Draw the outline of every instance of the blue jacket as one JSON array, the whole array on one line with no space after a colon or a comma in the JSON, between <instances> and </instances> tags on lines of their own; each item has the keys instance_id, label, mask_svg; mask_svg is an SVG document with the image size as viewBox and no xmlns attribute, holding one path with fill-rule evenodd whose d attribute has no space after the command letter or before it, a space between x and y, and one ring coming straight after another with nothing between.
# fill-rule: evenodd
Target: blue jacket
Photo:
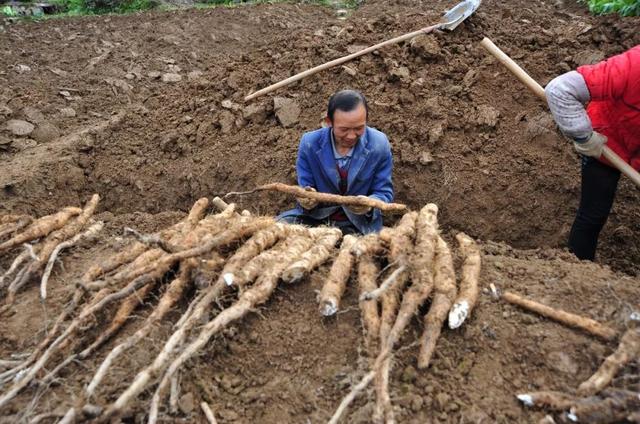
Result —
<instances>
[{"instance_id":1,"label":"blue jacket","mask_svg":"<svg viewBox=\"0 0 640 424\"><path fill-rule=\"evenodd\" d=\"M393 201L392 169L393 165L389 141L385 134L371 127L366 127L365 132L354 148L348 175L347 195L365 195L388 203ZM322 128L304 134L300 141L296 166L298 185L302 187L310 186L321 192L340 194L339 187L339 175L336 167L330 135L332 128ZM382 216L380 210L374 209L372 213L365 215L359 215L352 213L347 207L341 207L348 218L360 232L364 234L381 231L382 225ZM312 210L306 211L299 205L294 209L282 213L280 217L300 215L306 215L319 220L325 219L342 206L325 206L321 205Z\"/></svg>"}]
</instances>

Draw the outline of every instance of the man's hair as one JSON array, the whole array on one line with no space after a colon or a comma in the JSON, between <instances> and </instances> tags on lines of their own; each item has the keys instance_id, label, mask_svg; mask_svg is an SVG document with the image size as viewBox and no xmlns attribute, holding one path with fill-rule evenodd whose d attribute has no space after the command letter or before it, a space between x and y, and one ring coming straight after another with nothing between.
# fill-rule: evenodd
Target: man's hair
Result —
<instances>
[{"instance_id":1,"label":"man's hair","mask_svg":"<svg viewBox=\"0 0 640 424\"><path fill-rule=\"evenodd\" d=\"M327 115L330 121L333 122L335 111L338 110L345 112L349 112L355 110L360 104L364 104L365 110L368 117L368 107L366 98L361 92L354 90L342 90L335 93L330 97L327 110Z\"/></svg>"}]
</instances>

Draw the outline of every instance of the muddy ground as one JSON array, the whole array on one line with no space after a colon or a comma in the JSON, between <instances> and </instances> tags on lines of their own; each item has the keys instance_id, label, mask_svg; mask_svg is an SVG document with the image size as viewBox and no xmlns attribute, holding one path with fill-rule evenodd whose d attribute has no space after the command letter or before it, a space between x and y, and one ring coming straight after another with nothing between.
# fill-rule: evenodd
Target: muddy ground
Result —
<instances>
[{"instance_id":1,"label":"muddy ground","mask_svg":"<svg viewBox=\"0 0 640 424\"><path fill-rule=\"evenodd\" d=\"M543 85L558 74L640 44L639 18L591 17L572 1L551 1L485 1L475 15L452 33L440 33L379 51L246 104L241 100L249 93L309 67L436 21L450 2L366 1L345 20L338 20L333 10L317 6L282 4L113 16L54 19L41 22L0 23L0 118L6 122L0 135L0 213L48 214L66 205L81 205L93 192L103 195L99 217L108 223L99 247L84 244L64 258L64 272L54 273L54 282L71 281L96 259L122 247L116 239L126 224L149 232L173 222L198 199L276 181L294 183L296 146L302 132L319 126L329 94L340 88L355 87L370 97L370 124L388 134L394 151L396 200L416 209L430 201L440 205L440 224L448 238L459 229L483 241L486 255L482 286L492 283L606 322L621 330L640 297L637 189L623 180L612 214L602 234L598 264L579 263L562 250L579 200L579 159L556 131L545 106L477 45L483 35L490 38ZM314 291L320 288L325 268L304 283L281 290L259 313L238 325L237 332L215 340L182 377L182 392L211 402L223 422L325 422L362 368L362 341L355 289L348 290L345 311L333 320L322 320L317 312ZM484 297L471 321L460 331L444 331L433 367L427 372L414 371L416 347L404 350L394 364L392 394L403 422L537 422L545 413L523 409L513 397L518 392L541 388L570 390L590 375L613 346ZM42 330L70 296L70 288L56 283L45 314L33 287L21 295L16 314L3 320L0 347L3 355L30 350L42 336ZM88 377L79 365L66 372L62 383L26 410L36 391L26 391L2 414L10 423L22 416L66 407ZM255 213L272 214L290 206L292 199L270 193L241 198L239 204ZM156 345L151 338L120 367L123 377L140 368ZM347 422L368 422L373 396L369 395L352 408ZM181 313L178 309L153 337L165 337ZM165 419L180 421L202 419L198 409ZM84 365L93 369L113 345L113 341ZM409 346L422 328L417 322L403 341ZM131 415L142 419L147 405L141 401ZM109 383L115 393L125 382L114 377ZM135 319L123 331L135 332ZM151 308L140 309L141 319Z\"/></svg>"}]
</instances>

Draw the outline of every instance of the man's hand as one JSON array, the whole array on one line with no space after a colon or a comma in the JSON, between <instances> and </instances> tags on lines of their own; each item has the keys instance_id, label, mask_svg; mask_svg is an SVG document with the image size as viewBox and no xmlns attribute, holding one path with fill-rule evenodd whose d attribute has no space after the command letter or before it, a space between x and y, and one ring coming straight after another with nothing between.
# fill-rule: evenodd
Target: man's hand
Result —
<instances>
[{"instance_id":1,"label":"man's hand","mask_svg":"<svg viewBox=\"0 0 640 424\"><path fill-rule=\"evenodd\" d=\"M313 199L301 197L297 197L296 199L302 208L306 210L310 210L314 208L318 205L318 201ZM312 187L308 186L303 189L306 191L316 192L316 190Z\"/></svg>"},{"instance_id":2,"label":"man's hand","mask_svg":"<svg viewBox=\"0 0 640 424\"><path fill-rule=\"evenodd\" d=\"M593 131L590 137L586 141L582 142L574 140L574 147L577 152L583 155L598 158L602 155L603 147L607 141L607 137L595 131Z\"/></svg>"},{"instance_id":3,"label":"man's hand","mask_svg":"<svg viewBox=\"0 0 640 424\"><path fill-rule=\"evenodd\" d=\"M351 205L346 207L353 213L357 215L364 215L370 212L372 208L372 207L369 206ZM359 196L356 197L360 198L367 199L367 196L359 195Z\"/></svg>"}]
</instances>

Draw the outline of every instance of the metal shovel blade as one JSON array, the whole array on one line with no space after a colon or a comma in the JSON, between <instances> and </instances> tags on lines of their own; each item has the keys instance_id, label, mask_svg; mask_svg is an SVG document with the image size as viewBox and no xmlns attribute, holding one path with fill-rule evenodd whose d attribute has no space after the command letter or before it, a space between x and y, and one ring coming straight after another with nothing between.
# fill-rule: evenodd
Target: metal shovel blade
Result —
<instances>
[{"instance_id":1,"label":"metal shovel blade","mask_svg":"<svg viewBox=\"0 0 640 424\"><path fill-rule=\"evenodd\" d=\"M442 23L440 27L442 29L453 30L467 18L476 11L482 0L464 0L446 12L443 16L441 20Z\"/></svg>"}]
</instances>

